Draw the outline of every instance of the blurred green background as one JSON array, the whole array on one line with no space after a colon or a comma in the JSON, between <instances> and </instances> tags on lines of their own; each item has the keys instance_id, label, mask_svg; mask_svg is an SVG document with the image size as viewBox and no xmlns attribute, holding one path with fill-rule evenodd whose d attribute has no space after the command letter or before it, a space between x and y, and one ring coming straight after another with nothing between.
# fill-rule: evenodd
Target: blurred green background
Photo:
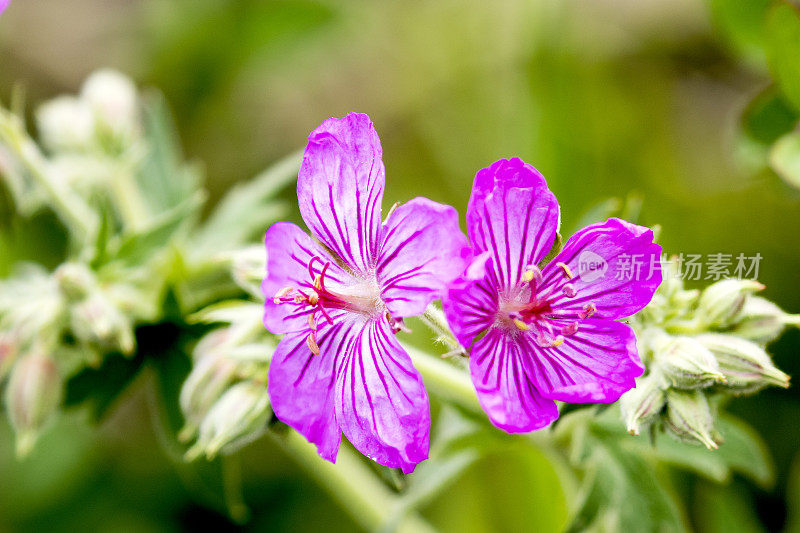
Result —
<instances>
[{"instance_id":1,"label":"blurred green background","mask_svg":"<svg viewBox=\"0 0 800 533\"><path fill-rule=\"evenodd\" d=\"M14 85L21 82L31 106L62 92L75 92L87 74L99 67L112 66L164 92L173 110L189 157L204 164L212 201L230 187L304 145L307 133L325 118L355 110L370 114L382 139L387 173L386 204L420 195L465 209L474 172L500 157L520 156L543 172L561 202L565 234L572 231L585 212L604 199L637 192L644 200L640 222L662 225L661 242L668 253L761 253L760 280L768 286L765 295L792 313L800 312L800 247L800 192L749 160L739 132L740 116L750 100L770 83L758 29L745 10L738 22L716 16L725 0L439 0L372 1L240 0L14 0L0 20L0 99L7 103ZM0 530L166 531L210 526L229 527L215 484L217 463L190 470L164 450L150 423L146 390L134 384L95 433L79 411L63 419L29 458L17 463L7 422L0 420ZM731 410L751 423L765 439L775 460L776 483L764 488L738 478L725 488L683 474L673 480L697 531L800 530L800 392L769 390L731 404ZM502 452L481 460L457 485L422 509L432 523L452 531L551 531L563 524L567 509L552 467L540 453L509 440ZM272 531L351 530L355 523L281 451L263 438L236 459L245 464L244 495L253 515L246 528ZM16 248L45 262L58 256L59 238L31 226ZM800 334L793 330L772 348L777 365L789 374L800 375Z\"/></svg>"}]
</instances>

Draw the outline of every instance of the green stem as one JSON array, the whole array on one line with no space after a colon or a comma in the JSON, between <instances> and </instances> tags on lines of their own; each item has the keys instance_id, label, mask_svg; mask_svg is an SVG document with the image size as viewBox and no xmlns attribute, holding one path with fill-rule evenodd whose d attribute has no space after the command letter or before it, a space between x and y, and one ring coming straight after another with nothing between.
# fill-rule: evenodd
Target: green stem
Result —
<instances>
[{"instance_id":1,"label":"green stem","mask_svg":"<svg viewBox=\"0 0 800 533\"><path fill-rule=\"evenodd\" d=\"M434 357L407 345L403 345L410 356L415 366L422 374L426 387L442 398L452 401L474 412L482 412L468 373L439 358Z\"/></svg>"},{"instance_id":2,"label":"green stem","mask_svg":"<svg viewBox=\"0 0 800 533\"><path fill-rule=\"evenodd\" d=\"M423 315L419 318L437 335L438 339L445 343L450 351L463 351L463 349L448 326L447 321L442 310L434 304L430 304Z\"/></svg>"},{"instance_id":3,"label":"green stem","mask_svg":"<svg viewBox=\"0 0 800 533\"><path fill-rule=\"evenodd\" d=\"M142 196L134 175L129 168L124 168L113 176L110 183L112 195L119 214L126 228L137 230L143 228L149 219L150 215Z\"/></svg>"},{"instance_id":4,"label":"green stem","mask_svg":"<svg viewBox=\"0 0 800 533\"><path fill-rule=\"evenodd\" d=\"M392 494L389 490L359 458L357 454L346 445L342 445L338 453L336 465L321 459L312 445L294 430L281 435L271 430L268 434L288 453L335 499L339 501L344 509L366 530L375 531L391 527L390 519L394 516L394 511L400 503L398 497ZM395 530L402 533L427 533L435 530L417 514L409 514L402 519Z\"/></svg>"},{"instance_id":5,"label":"green stem","mask_svg":"<svg viewBox=\"0 0 800 533\"><path fill-rule=\"evenodd\" d=\"M43 168L44 157L33 142L27 135L20 118L0 109L0 139L4 140L27 169L34 180L47 195L53 209L69 229L79 237L84 243L96 226L96 217L92 209L79 197L71 190L62 184L53 181L48 178Z\"/></svg>"},{"instance_id":6,"label":"green stem","mask_svg":"<svg viewBox=\"0 0 800 533\"><path fill-rule=\"evenodd\" d=\"M248 508L244 501L242 491L242 483L241 462L239 456L235 454L233 455L224 455L220 457L221 464L225 505L228 511L230 517L236 524L243 524L248 520L250 513Z\"/></svg>"}]
</instances>

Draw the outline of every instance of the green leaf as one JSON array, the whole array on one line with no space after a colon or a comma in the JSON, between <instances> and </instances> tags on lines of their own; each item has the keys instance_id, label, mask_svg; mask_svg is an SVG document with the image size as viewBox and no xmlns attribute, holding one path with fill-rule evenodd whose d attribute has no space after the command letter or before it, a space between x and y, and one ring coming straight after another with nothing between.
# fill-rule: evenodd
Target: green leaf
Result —
<instances>
[{"instance_id":1,"label":"green leaf","mask_svg":"<svg viewBox=\"0 0 800 533\"><path fill-rule=\"evenodd\" d=\"M150 91L143 96L143 120L148 151L141 167L141 172L137 177L139 185L150 206L157 212L175 207L200 190L201 180L197 169L184 164L179 138L163 95L156 91Z\"/></svg>"},{"instance_id":2,"label":"green leaf","mask_svg":"<svg viewBox=\"0 0 800 533\"><path fill-rule=\"evenodd\" d=\"M725 415L718 418L716 427L722 438L722 442L719 448L715 453L719 454L723 461L735 471L748 477L763 487L770 487L774 482L775 473L773 463L766 445L758 434L752 428L742 421L730 415Z\"/></svg>"},{"instance_id":3,"label":"green leaf","mask_svg":"<svg viewBox=\"0 0 800 533\"><path fill-rule=\"evenodd\" d=\"M708 0L713 22L729 42L742 53L755 59L763 61L764 31L764 25L766 14L773 0Z\"/></svg>"},{"instance_id":4,"label":"green leaf","mask_svg":"<svg viewBox=\"0 0 800 533\"><path fill-rule=\"evenodd\" d=\"M173 236L198 213L204 199L202 194L197 193L180 204L152 219L147 228L129 234L123 237L113 257L132 265L138 264L145 260L169 243Z\"/></svg>"},{"instance_id":5,"label":"green leaf","mask_svg":"<svg viewBox=\"0 0 800 533\"><path fill-rule=\"evenodd\" d=\"M800 111L800 8L788 0L782 0L771 9L767 17L767 48L769 65L776 81L783 92L796 109Z\"/></svg>"},{"instance_id":6,"label":"green leaf","mask_svg":"<svg viewBox=\"0 0 800 533\"><path fill-rule=\"evenodd\" d=\"M783 135L794 129L800 119L800 114L773 84L759 93L748 105L741 118L741 126L746 135L760 144L770 145Z\"/></svg>"},{"instance_id":7,"label":"green leaf","mask_svg":"<svg viewBox=\"0 0 800 533\"><path fill-rule=\"evenodd\" d=\"M103 360L102 366L95 368L87 368L67 381L65 398L64 403L66 407L86 404L90 405L95 421L101 421L120 395L139 373L144 361L144 356L140 350L134 358L127 358L119 354L108 355Z\"/></svg>"},{"instance_id":8,"label":"green leaf","mask_svg":"<svg viewBox=\"0 0 800 533\"><path fill-rule=\"evenodd\" d=\"M563 239L561 233L557 232L552 246L547 255L540 262L538 266L540 269L542 268L560 253L563 246Z\"/></svg>"},{"instance_id":9,"label":"green leaf","mask_svg":"<svg viewBox=\"0 0 800 533\"><path fill-rule=\"evenodd\" d=\"M759 533L764 531L752 504L745 496L746 491L738 491L735 486L720 486L715 484L701 483L695 488L695 517L699 531L707 533L727 533L733 531L740 533Z\"/></svg>"},{"instance_id":10,"label":"green leaf","mask_svg":"<svg viewBox=\"0 0 800 533\"><path fill-rule=\"evenodd\" d=\"M193 239L192 253L199 257L233 249L243 244L249 243L260 234L265 232L269 224L285 215L288 210L284 203L273 199L280 190L296 180L302 157L299 152L286 157L248 182L235 186L219 203L207 221L196 234Z\"/></svg>"},{"instance_id":11,"label":"green leaf","mask_svg":"<svg viewBox=\"0 0 800 533\"><path fill-rule=\"evenodd\" d=\"M772 169L788 184L796 188L800 188L800 133L796 132L792 132L783 136L774 144L769 153L769 162Z\"/></svg>"}]
</instances>

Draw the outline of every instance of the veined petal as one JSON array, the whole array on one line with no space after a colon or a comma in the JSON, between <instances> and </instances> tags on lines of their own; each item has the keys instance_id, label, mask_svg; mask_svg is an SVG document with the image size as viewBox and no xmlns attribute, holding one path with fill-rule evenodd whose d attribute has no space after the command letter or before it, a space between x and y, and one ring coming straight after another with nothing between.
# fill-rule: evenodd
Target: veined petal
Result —
<instances>
[{"instance_id":1,"label":"veined petal","mask_svg":"<svg viewBox=\"0 0 800 533\"><path fill-rule=\"evenodd\" d=\"M298 178L297 189L299 206L302 217L315 236L356 272L367 273L374 265L380 243L381 219L381 208L385 178L380 141L368 116L364 114L351 113L343 118L333 118L326 120L310 134Z\"/></svg>"},{"instance_id":2,"label":"veined petal","mask_svg":"<svg viewBox=\"0 0 800 533\"><path fill-rule=\"evenodd\" d=\"M532 382L531 375L534 370L531 366L532 353L522 344L518 343L515 338L498 328L493 328L473 346L470 361L470 371L480 404L494 425L510 433L529 432L546 426L559 417L555 402L542 396Z\"/></svg>"},{"instance_id":3,"label":"veined petal","mask_svg":"<svg viewBox=\"0 0 800 533\"><path fill-rule=\"evenodd\" d=\"M587 226L570 238L560 253L543 269L540 293L553 295L550 300L552 307L562 312L573 311L576 315L582 312L587 305L594 304L594 317L616 319L631 316L648 304L662 280L660 268L661 247L653 242L653 233L651 229L626 222L616 218L611 218L604 223ZM572 287L569 292L563 290L568 283ZM570 296L573 288L574 296Z\"/></svg>"},{"instance_id":4,"label":"veined petal","mask_svg":"<svg viewBox=\"0 0 800 533\"><path fill-rule=\"evenodd\" d=\"M308 266L314 256L320 259L315 265L317 270L325 263L330 263L325 275L325 283L332 288L343 287L352 282L352 276L343 270L338 265L323 248L318 245L311 237L295 224L284 222L277 222L270 227L265 236L265 244L267 257L266 274L260 286L265 297L264 325L272 333L279 334L308 329L308 316L312 308L308 306L289 303L274 303L273 299L278 292L287 287L297 289L309 294L314 292L312 287L313 279L309 272Z\"/></svg>"},{"instance_id":5,"label":"veined petal","mask_svg":"<svg viewBox=\"0 0 800 533\"><path fill-rule=\"evenodd\" d=\"M442 299L444 312L448 323L455 336L464 347L469 349L474 339L481 333L489 329L493 323L498 309L498 296L497 291L487 277L487 269L492 268L492 252L485 252L473 260L462 275L450 285L446 294Z\"/></svg>"},{"instance_id":6,"label":"veined petal","mask_svg":"<svg viewBox=\"0 0 800 533\"><path fill-rule=\"evenodd\" d=\"M272 407L278 418L295 429L317 446L320 456L334 463L341 441L341 431L335 419L334 395L336 382L336 368L343 356L343 350L350 331L350 325L344 312L334 311L334 324L323 323L315 335L321 353L314 355L305 342L310 331L298 332L286 335L276 348L269 367L268 390Z\"/></svg>"},{"instance_id":7,"label":"veined petal","mask_svg":"<svg viewBox=\"0 0 800 533\"><path fill-rule=\"evenodd\" d=\"M382 289L383 300L393 316L404 317L422 314L430 302L440 297L447 286L465 269L466 259L470 253L467 240L459 228L458 214L454 208L423 198L416 198L398 207L389 217L384 227L384 239L377 265L377 276Z\"/></svg>"},{"instance_id":8,"label":"veined petal","mask_svg":"<svg viewBox=\"0 0 800 533\"><path fill-rule=\"evenodd\" d=\"M545 398L573 403L613 403L625 392L635 387L635 379L645 371L638 356L634 332L628 325L612 320L591 318L580 321L576 333L565 336L562 344L547 348L537 345L531 335L519 336L524 339L533 360L533 379L537 388ZM552 320L553 329L559 330L569 325L572 321Z\"/></svg>"},{"instance_id":9,"label":"veined petal","mask_svg":"<svg viewBox=\"0 0 800 533\"><path fill-rule=\"evenodd\" d=\"M545 179L536 169L517 158L509 160L499 160L491 166L480 171L476 176L467 212L468 233L474 248L481 252L490 250L494 255L495 282L500 289L515 286L529 267L535 266L547 255L553 244L560 222L559 207L554 195L548 188Z\"/></svg>"},{"instance_id":10,"label":"veined petal","mask_svg":"<svg viewBox=\"0 0 800 533\"><path fill-rule=\"evenodd\" d=\"M343 359L338 369L335 404L337 421L350 442L363 454L383 465L402 469L404 473L412 472L417 464L428 457L430 418L428 399L421 377L413 366L407 353L401 348L384 319L363 321L354 324L348 335L345 349L341 351Z\"/></svg>"}]
</instances>

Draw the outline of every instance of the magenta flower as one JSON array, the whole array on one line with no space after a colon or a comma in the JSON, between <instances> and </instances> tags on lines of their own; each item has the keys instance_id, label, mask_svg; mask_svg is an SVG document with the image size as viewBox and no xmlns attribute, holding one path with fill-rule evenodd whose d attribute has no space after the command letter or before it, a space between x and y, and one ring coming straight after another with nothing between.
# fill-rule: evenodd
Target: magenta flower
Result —
<instances>
[{"instance_id":1,"label":"magenta flower","mask_svg":"<svg viewBox=\"0 0 800 533\"><path fill-rule=\"evenodd\" d=\"M0 0L0 14L7 8L10 3L10 0Z\"/></svg>"},{"instance_id":2,"label":"magenta flower","mask_svg":"<svg viewBox=\"0 0 800 533\"><path fill-rule=\"evenodd\" d=\"M350 113L344 119L329 118L310 134L296 186L301 214L313 237L291 223L275 223L266 233L267 273L261 287L266 298L264 324L274 334L286 334L276 349L270 365L268 387L275 415L315 444L321 457L335 462L342 434L361 452L383 465L402 468L406 474L427 457L430 421L428 400L421 377L394 336L403 327L403 317L422 314L431 301L441 296L448 284L463 271L468 253L467 240L459 228L456 210L421 197L397 207L382 224L381 207L385 177L381 145L368 115Z\"/></svg>"},{"instance_id":3,"label":"magenta flower","mask_svg":"<svg viewBox=\"0 0 800 533\"><path fill-rule=\"evenodd\" d=\"M557 256L540 270L538 266L552 248L560 222L559 206L541 173L518 158L498 161L476 174L467 214L468 233L477 258L451 287L444 303L447 319L458 340L471 352L469 370L481 404L494 425L509 432L527 432L544 427L559 416L554 400L577 403L590 402L610 403L635 386L634 378L644 372L637 353L635 335L629 326L616 320L633 314L648 304L660 282L660 247L653 243L652 230L613 218L604 223L587 226L571 237ZM643 267L632 271L630 263Z\"/></svg>"}]
</instances>

